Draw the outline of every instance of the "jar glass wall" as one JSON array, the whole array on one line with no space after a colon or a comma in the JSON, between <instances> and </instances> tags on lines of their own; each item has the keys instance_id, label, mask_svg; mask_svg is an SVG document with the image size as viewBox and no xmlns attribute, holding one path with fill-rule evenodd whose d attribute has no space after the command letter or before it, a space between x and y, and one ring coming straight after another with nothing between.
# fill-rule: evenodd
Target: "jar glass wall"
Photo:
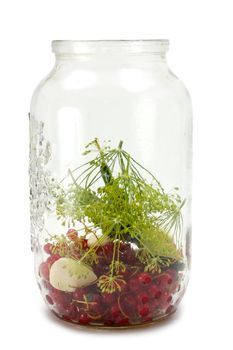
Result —
<instances>
[{"instance_id":1,"label":"jar glass wall","mask_svg":"<svg viewBox=\"0 0 233 350\"><path fill-rule=\"evenodd\" d=\"M80 324L96 326L129 327L153 322L174 312L186 288L189 276L191 217L191 176L192 118L190 97L182 82L170 72L166 60L167 40L138 40L132 41L53 41L52 47L56 57L55 65L52 71L38 86L32 98L30 116L30 170L31 228L32 248L34 252L36 277L43 296L50 309L61 318Z\"/></svg>"}]
</instances>

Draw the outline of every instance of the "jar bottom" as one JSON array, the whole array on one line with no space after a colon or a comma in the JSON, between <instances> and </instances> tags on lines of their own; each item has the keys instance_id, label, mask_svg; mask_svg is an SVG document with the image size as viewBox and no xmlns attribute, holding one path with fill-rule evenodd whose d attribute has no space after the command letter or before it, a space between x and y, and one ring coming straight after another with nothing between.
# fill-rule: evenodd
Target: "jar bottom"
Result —
<instances>
[{"instance_id":1,"label":"jar bottom","mask_svg":"<svg viewBox=\"0 0 233 350\"><path fill-rule=\"evenodd\" d=\"M102 324L82 324L68 319L58 314L53 310L49 311L57 318L62 321L64 321L69 324L71 324L75 327L80 328L92 329L109 330L127 330L131 329L144 328L156 326L156 324L161 324L159 323L165 322L172 317L172 315L176 313L178 307L174 307L169 313L162 315L159 317L151 321L142 323L134 324L130 324L122 326L118 326L114 325L115 326L110 326Z\"/></svg>"}]
</instances>

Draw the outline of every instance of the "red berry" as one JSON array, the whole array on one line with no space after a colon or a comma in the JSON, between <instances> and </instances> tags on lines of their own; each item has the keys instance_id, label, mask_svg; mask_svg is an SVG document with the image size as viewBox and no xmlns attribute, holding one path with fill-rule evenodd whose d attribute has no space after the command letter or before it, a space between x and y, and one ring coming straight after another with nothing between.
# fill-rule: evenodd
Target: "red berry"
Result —
<instances>
[{"instance_id":1,"label":"red berry","mask_svg":"<svg viewBox=\"0 0 233 350\"><path fill-rule=\"evenodd\" d=\"M128 291L128 283L126 281L122 280L123 281L118 281L118 284L120 288L120 292L122 292L120 293Z\"/></svg>"},{"instance_id":2,"label":"red berry","mask_svg":"<svg viewBox=\"0 0 233 350\"><path fill-rule=\"evenodd\" d=\"M144 273L144 272L140 274L138 278L138 279L140 283L140 284L145 285L147 285L151 283L151 277L148 273Z\"/></svg>"},{"instance_id":3,"label":"red berry","mask_svg":"<svg viewBox=\"0 0 233 350\"><path fill-rule=\"evenodd\" d=\"M149 314L150 310L148 306L149 305L142 305L144 306L139 306L138 309L139 314L143 317L147 316Z\"/></svg>"},{"instance_id":4,"label":"red berry","mask_svg":"<svg viewBox=\"0 0 233 350\"><path fill-rule=\"evenodd\" d=\"M86 239L82 239L82 247L83 249L87 249L88 247L88 243L87 245L88 240Z\"/></svg>"},{"instance_id":5,"label":"red berry","mask_svg":"<svg viewBox=\"0 0 233 350\"><path fill-rule=\"evenodd\" d=\"M63 304L63 296L61 292L57 290L55 290L51 292L50 295L54 302L58 305Z\"/></svg>"},{"instance_id":6,"label":"red berry","mask_svg":"<svg viewBox=\"0 0 233 350\"><path fill-rule=\"evenodd\" d=\"M104 293L102 295L103 304L104 303L108 305L114 304L116 300L116 294L112 294Z\"/></svg>"},{"instance_id":7,"label":"red berry","mask_svg":"<svg viewBox=\"0 0 233 350\"><path fill-rule=\"evenodd\" d=\"M165 312L167 314L169 314L173 312L174 310L175 312L175 306L174 305L170 305L170 307L169 305Z\"/></svg>"},{"instance_id":8,"label":"red berry","mask_svg":"<svg viewBox=\"0 0 233 350\"><path fill-rule=\"evenodd\" d=\"M51 243L46 243L48 244L45 244L43 248L44 248L44 250L47 254L51 254L53 246Z\"/></svg>"},{"instance_id":9,"label":"red berry","mask_svg":"<svg viewBox=\"0 0 233 350\"><path fill-rule=\"evenodd\" d=\"M103 252L104 250L105 255L110 256L112 255L114 247L114 244L111 242L109 242L102 246Z\"/></svg>"},{"instance_id":10,"label":"red berry","mask_svg":"<svg viewBox=\"0 0 233 350\"><path fill-rule=\"evenodd\" d=\"M119 316L119 317L116 318L115 323L117 326L125 326L129 324L129 320L128 318Z\"/></svg>"},{"instance_id":11,"label":"red berry","mask_svg":"<svg viewBox=\"0 0 233 350\"><path fill-rule=\"evenodd\" d=\"M137 296L139 301L143 304L147 303L149 299L148 294L144 292L142 292L137 295L139 296Z\"/></svg>"},{"instance_id":12,"label":"red berry","mask_svg":"<svg viewBox=\"0 0 233 350\"><path fill-rule=\"evenodd\" d=\"M169 285L172 284L172 280L171 276L167 273L164 273L162 274L157 277L157 284L163 286Z\"/></svg>"},{"instance_id":13,"label":"red berry","mask_svg":"<svg viewBox=\"0 0 233 350\"><path fill-rule=\"evenodd\" d=\"M156 299L160 298L162 293L161 292L158 287L159 286L153 285L152 285L149 290L149 294L153 297L151 298L158 298Z\"/></svg>"},{"instance_id":14,"label":"red berry","mask_svg":"<svg viewBox=\"0 0 233 350\"><path fill-rule=\"evenodd\" d=\"M52 291L53 289L52 285L49 283L49 281L43 279L41 283L42 283L43 288L48 289L46 290Z\"/></svg>"},{"instance_id":15,"label":"red berry","mask_svg":"<svg viewBox=\"0 0 233 350\"><path fill-rule=\"evenodd\" d=\"M65 310L65 306L64 305L60 303L56 303L56 310L59 315L64 315L66 311Z\"/></svg>"},{"instance_id":16,"label":"red berry","mask_svg":"<svg viewBox=\"0 0 233 350\"><path fill-rule=\"evenodd\" d=\"M126 242L120 242L120 250L121 252L128 251L129 247L130 249L130 244Z\"/></svg>"},{"instance_id":17,"label":"red berry","mask_svg":"<svg viewBox=\"0 0 233 350\"><path fill-rule=\"evenodd\" d=\"M166 292L164 293L163 293L160 299L159 305L161 309L163 309L167 308L172 300L172 296L170 295Z\"/></svg>"},{"instance_id":18,"label":"red berry","mask_svg":"<svg viewBox=\"0 0 233 350\"><path fill-rule=\"evenodd\" d=\"M52 299L49 295L44 296L46 297L47 302L51 305L55 304L54 303Z\"/></svg>"},{"instance_id":19,"label":"red berry","mask_svg":"<svg viewBox=\"0 0 233 350\"><path fill-rule=\"evenodd\" d=\"M39 271L39 275L46 280L49 281L49 264L45 262L42 262L40 265Z\"/></svg>"},{"instance_id":20,"label":"red berry","mask_svg":"<svg viewBox=\"0 0 233 350\"><path fill-rule=\"evenodd\" d=\"M78 236L77 231L75 229L71 228L71 230L70 228L66 234L67 236L70 240L75 240Z\"/></svg>"},{"instance_id":21,"label":"red berry","mask_svg":"<svg viewBox=\"0 0 233 350\"><path fill-rule=\"evenodd\" d=\"M101 304L102 298L101 294L99 293L91 293L89 294L88 295L88 301L94 302L98 304Z\"/></svg>"},{"instance_id":22,"label":"red berry","mask_svg":"<svg viewBox=\"0 0 233 350\"><path fill-rule=\"evenodd\" d=\"M121 312L120 311L119 305L118 304L114 304L111 308L111 314L114 318L118 316L118 314L119 316Z\"/></svg>"},{"instance_id":23,"label":"red berry","mask_svg":"<svg viewBox=\"0 0 233 350\"><path fill-rule=\"evenodd\" d=\"M171 269L167 270L168 275L169 274L173 281L177 279L177 271L175 269L169 268Z\"/></svg>"},{"instance_id":24,"label":"red berry","mask_svg":"<svg viewBox=\"0 0 233 350\"><path fill-rule=\"evenodd\" d=\"M86 291L84 290L86 289L82 289L78 288L78 290L77 288L73 294L73 297L74 299L82 301L83 299L83 297Z\"/></svg>"},{"instance_id":25,"label":"red berry","mask_svg":"<svg viewBox=\"0 0 233 350\"><path fill-rule=\"evenodd\" d=\"M74 320L77 316L77 307L74 305L68 305L65 310L65 313L67 317L71 320Z\"/></svg>"},{"instance_id":26,"label":"red berry","mask_svg":"<svg viewBox=\"0 0 233 350\"><path fill-rule=\"evenodd\" d=\"M51 255L46 261L50 266L56 261L62 257L58 254L53 254L55 255Z\"/></svg>"},{"instance_id":27,"label":"red berry","mask_svg":"<svg viewBox=\"0 0 233 350\"><path fill-rule=\"evenodd\" d=\"M88 324L91 320L91 319L87 314L83 313L81 313L79 317L79 322L82 324Z\"/></svg>"},{"instance_id":28,"label":"red berry","mask_svg":"<svg viewBox=\"0 0 233 350\"><path fill-rule=\"evenodd\" d=\"M154 310L158 308L159 304L159 303L158 299L154 299L150 302L150 306L152 310Z\"/></svg>"},{"instance_id":29,"label":"red berry","mask_svg":"<svg viewBox=\"0 0 233 350\"><path fill-rule=\"evenodd\" d=\"M153 318L151 314L149 313L148 315L143 318L144 322L152 322L153 320Z\"/></svg>"},{"instance_id":30,"label":"red berry","mask_svg":"<svg viewBox=\"0 0 233 350\"><path fill-rule=\"evenodd\" d=\"M61 290L54 289L50 294L51 297L56 304L60 304L64 306L65 307L69 305L72 299L72 293L68 293L60 291Z\"/></svg>"},{"instance_id":31,"label":"red berry","mask_svg":"<svg viewBox=\"0 0 233 350\"><path fill-rule=\"evenodd\" d=\"M134 307L136 306L137 302L136 298L131 294L128 294L121 298L125 305L128 305Z\"/></svg>"},{"instance_id":32,"label":"red berry","mask_svg":"<svg viewBox=\"0 0 233 350\"><path fill-rule=\"evenodd\" d=\"M139 289L140 285L139 286L138 279L136 278L131 278L128 283L129 284L129 288L131 291L135 291Z\"/></svg>"},{"instance_id":33,"label":"red berry","mask_svg":"<svg viewBox=\"0 0 233 350\"><path fill-rule=\"evenodd\" d=\"M97 315L99 316L101 314L102 310L101 305L97 303L93 302L94 303L89 303L88 308L88 312L92 315Z\"/></svg>"}]
</instances>

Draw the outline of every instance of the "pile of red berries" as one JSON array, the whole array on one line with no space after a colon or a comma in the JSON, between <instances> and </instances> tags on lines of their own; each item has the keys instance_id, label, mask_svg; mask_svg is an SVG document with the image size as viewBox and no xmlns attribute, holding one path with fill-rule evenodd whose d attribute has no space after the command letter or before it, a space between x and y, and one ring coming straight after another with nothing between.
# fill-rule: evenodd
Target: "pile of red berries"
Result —
<instances>
[{"instance_id":1,"label":"pile of red berries","mask_svg":"<svg viewBox=\"0 0 233 350\"><path fill-rule=\"evenodd\" d=\"M57 254L53 254L51 244L49 243L44 246L45 252L50 255L46 261L41 263L39 273L41 280L41 285L47 302L58 316L69 321L87 325L127 326L151 322L173 312L175 309L177 301L176 293L179 291L182 272L177 266L172 265L163 269L160 273L156 272L150 273L144 271L144 266L137 258L134 251L129 243L121 243L120 252L120 258L127 268L121 273L126 283L122 284L121 290L111 294L101 291L96 283L84 288L79 288L72 292L64 292L54 288L49 282L49 271L52 264L61 257ZM98 259L98 263L92 267L97 277L108 273L113 251L113 243L110 242L97 249Z\"/></svg>"}]
</instances>

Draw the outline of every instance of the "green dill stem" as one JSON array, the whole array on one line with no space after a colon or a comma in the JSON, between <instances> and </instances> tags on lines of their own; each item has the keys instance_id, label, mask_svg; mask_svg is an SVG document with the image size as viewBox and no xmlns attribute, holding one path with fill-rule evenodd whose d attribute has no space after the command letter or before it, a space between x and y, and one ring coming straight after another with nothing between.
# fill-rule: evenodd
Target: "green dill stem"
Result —
<instances>
[{"instance_id":1,"label":"green dill stem","mask_svg":"<svg viewBox=\"0 0 233 350\"><path fill-rule=\"evenodd\" d=\"M113 277L114 273L115 263L114 265L115 261L116 250L116 246L118 242L116 242L116 238L115 236L114 244L113 255L111 265L111 277Z\"/></svg>"},{"instance_id":2,"label":"green dill stem","mask_svg":"<svg viewBox=\"0 0 233 350\"><path fill-rule=\"evenodd\" d=\"M119 238L118 242L118 246L117 255L117 259L119 265L120 257L120 243L121 243Z\"/></svg>"},{"instance_id":3,"label":"green dill stem","mask_svg":"<svg viewBox=\"0 0 233 350\"><path fill-rule=\"evenodd\" d=\"M96 147L100 154L101 160L101 164L100 169L103 180L105 184L107 184L111 182L112 178L112 174L110 169L106 163L104 159L104 153L101 147L100 146L98 139L96 137L95 142Z\"/></svg>"},{"instance_id":4,"label":"green dill stem","mask_svg":"<svg viewBox=\"0 0 233 350\"><path fill-rule=\"evenodd\" d=\"M122 149L123 141L122 140L119 142L118 149Z\"/></svg>"}]
</instances>

